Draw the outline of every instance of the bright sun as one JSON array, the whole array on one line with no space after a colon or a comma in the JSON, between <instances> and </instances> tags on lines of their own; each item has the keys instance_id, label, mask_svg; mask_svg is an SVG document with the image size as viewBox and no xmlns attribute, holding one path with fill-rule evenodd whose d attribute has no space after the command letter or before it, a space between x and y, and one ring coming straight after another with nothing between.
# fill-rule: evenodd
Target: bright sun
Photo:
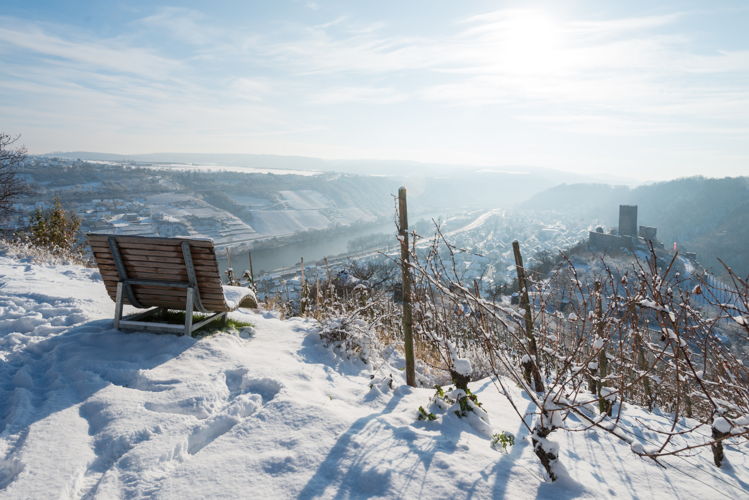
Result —
<instances>
[{"instance_id":1,"label":"bright sun","mask_svg":"<svg viewBox=\"0 0 749 500\"><path fill-rule=\"evenodd\" d=\"M500 23L495 34L496 49L506 70L515 73L545 73L558 64L562 40L560 28L554 20L543 13L535 11L519 11L508 16L505 22Z\"/></svg>"}]
</instances>

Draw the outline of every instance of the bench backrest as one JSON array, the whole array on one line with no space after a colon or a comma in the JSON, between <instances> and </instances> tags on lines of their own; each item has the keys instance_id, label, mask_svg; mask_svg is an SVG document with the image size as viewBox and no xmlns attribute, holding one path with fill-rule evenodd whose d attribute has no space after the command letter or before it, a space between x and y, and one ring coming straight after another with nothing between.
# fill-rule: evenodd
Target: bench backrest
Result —
<instances>
[{"instance_id":1,"label":"bench backrest","mask_svg":"<svg viewBox=\"0 0 749 500\"><path fill-rule=\"evenodd\" d=\"M116 300L117 282L125 283L124 302L139 307L160 307L184 310L186 305L186 288L192 284L198 290L195 310L207 312L221 312L230 310L224 297L213 241L183 238L168 238L114 235L89 233L87 237L107 290L112 299Z\"/></svg>"}]
</instances>

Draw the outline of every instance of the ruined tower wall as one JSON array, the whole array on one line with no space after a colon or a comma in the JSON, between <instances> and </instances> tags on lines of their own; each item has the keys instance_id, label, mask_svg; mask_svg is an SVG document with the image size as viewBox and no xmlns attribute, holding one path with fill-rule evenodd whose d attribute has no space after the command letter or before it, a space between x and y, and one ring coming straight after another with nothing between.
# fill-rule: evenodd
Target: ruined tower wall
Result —
<instances>
[{"instance_id":1,"label":"ruined tower wall","mask_svg":"<svg viewBox=\"0 0 749 500\"><path fill-rule=\"evenodd\" d=\"M638 236L637 213L637 205L620 205L619 210L619 236L631 236L636 237Z\"/></svg>"}]
</instances>

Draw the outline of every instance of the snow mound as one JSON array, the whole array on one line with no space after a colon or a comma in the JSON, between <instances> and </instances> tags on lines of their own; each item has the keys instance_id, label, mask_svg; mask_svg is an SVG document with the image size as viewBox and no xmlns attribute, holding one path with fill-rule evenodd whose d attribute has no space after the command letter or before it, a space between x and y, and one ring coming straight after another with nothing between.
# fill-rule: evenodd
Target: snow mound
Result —
<instances>
[{"instance_id":1,"label":"snow mound","mask_svg":"<svg viewBox=\"0 0 749 500\"><path fill-rule=\"evenodd\" d=\"M254 292L250 288L245 287L226 285L222 285L223 292L226 303L232 309L239 307L246 307L257 308L257 300Z\"/></svg>"}]
</instances>

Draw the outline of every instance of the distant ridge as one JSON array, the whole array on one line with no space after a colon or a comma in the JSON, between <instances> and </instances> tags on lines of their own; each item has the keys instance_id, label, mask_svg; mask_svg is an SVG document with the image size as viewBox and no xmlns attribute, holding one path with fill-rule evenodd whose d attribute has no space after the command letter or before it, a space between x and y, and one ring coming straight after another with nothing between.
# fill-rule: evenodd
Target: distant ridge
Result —
<instances>
[{"instance_id":1,"label":"distant ridge","mask_svg":"<svg viewBox=\"0 0 749 500\"><path fill-rule=\"evenodd\" d=\"M258 154L204 153L168 153L125 154L79 151L72 152L55 152L44 154L39 156L91 161L142 162L164 163L171 162L184 163L229 165L242 167L343 172L364 175L386 175L400 177L423 177L464 175L468 173L478 173L484 175L520 175L535 176L544 181L549 181L544 188L564 182L617 182L633 185L638 183L631 179L621 179L566 172L549 168L520 165L508 165L486 166L432 163L402 160L388 160L356 159L334 160L301 156Z\"/></svg>"},{"instance_id":2,"label":"distant ridge","mask_svg":"<svg viewBox=\"0 0 749 500\"><path fill-rule=\"evenodd\" d=\"M720 274L722 270L716 258L721 258L743 276L749 275L749 177L729 177L718 179L697 176L639 186L634 188L601 184L563 184L538 193L520 206L527 208L535 208L559 210L611 227L616 227L619 204L637 204L639 224L657 227L659 239L669 247L675 241L688 250L696 252L700 261L709 269Z\"/></svg>"}]
</instances>

